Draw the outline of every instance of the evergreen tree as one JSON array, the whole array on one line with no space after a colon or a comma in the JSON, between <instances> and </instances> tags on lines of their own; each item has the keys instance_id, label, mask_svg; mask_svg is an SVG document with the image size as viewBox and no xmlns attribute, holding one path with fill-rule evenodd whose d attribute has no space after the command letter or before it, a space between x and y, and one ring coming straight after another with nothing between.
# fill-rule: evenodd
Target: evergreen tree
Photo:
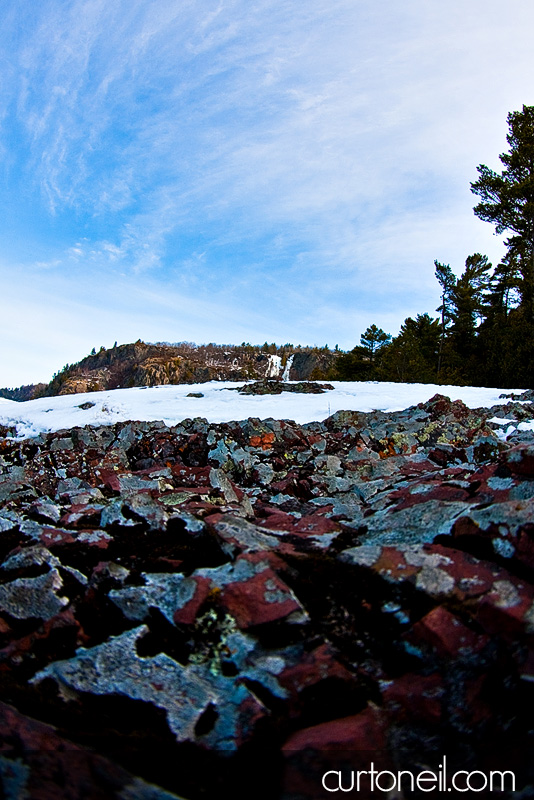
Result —
<instances>
[{"instance_id":1,"label":"evergreen tree","mask_svg":"<svg viewBox=\"0 0 534 800\"><path fill-rule=\"evenodd\" d=\"M464 272L456 282L452 293L453 301L451 335L453 348L459 357L469 357L473 352L475 344L477 321L481 319L485 305L485 301L490 279L487 273L493 268L486 255L476 253L466 259Z\"/></svg>"},{"instance_id":2,"label":"evergreen tree","mask_svg":"<svg viewBox=\"0 0 534 800\"><path fill-rule=\"evenodd\" d=\"M387 349L392 337L372 323L360 337L361 345L354 347L349 353L344 353L337 358L332 377L333 379L362 381L376 379L382 355Z\"/></svg>"},{"instance_id":3,"label":"evergreen tree","mask_svg":"<svg viewBox=\"0 0 534 800\"><path fill-rule=\"evenodd\" d=\"M437 370L440 341L441 336L439 319L433 319L426 313L417 315L415 319L407 317L401 327L399 334L382 352L381 362L378 371L378 377L387 380L406 382L419 382L426 383L435 382Z\"/></svg>"},{"instance_id":4,"label":"evergreen tree","mask_svg":"<svg viewBox=\"0 0 534 800\"><path fill-rule=\"evenodd\" d=\"M477 347L477 325L486 317L488 294L491 279L490 272L492 266L485 255L475 253L466 259L464 272L457 279L449 265L443 265L435 260L436 276L442 288L441 304L437 309L441 314L441 329L438 360L437 379L453 383L476 382L475 352Z\"/></svg>"},{"instance_id":5,"label":"evergreen tree","mask_svg":"<svg viewBox=\"0 0 534 800\"><path fill-rule=\"evenodd\" d=\"M442 366L445 343L446 332L453 318L453 299L456 280L455 276L450 266L441 263L435 260L435 275L442 289L441 296L441 303L436 310L441 314L441 329L437 369L438 376L440 375Z\"/></svg>"},{"instance_id":6,"label":"evergreen tree","mask_svg":"<svg viewBox=\"0 0 534 800\"><path fill-rule=\"evenodd\" d=\"M519 288L520 284L519 267L516 255L509 251L497 266L489 283L488 288L487 304L485 310L485 315L492 324L497 319L500 324L507 319L511 310L519 305Z\"/></svg>"},{"instance_id":7,"label":"evergreen tree","mask_svg":"<svg viewBox=\"0 0 534 800\"><path fill-rule=\"evenodd\" d=\"M360 339L361 346L367 350L371 362L375 362L375 356L377 352L391 341L392 337L374 324L373 324L367 328L361 336Z\"/></svg>"},{"instance_id":8,"label":"evergreen tree","mask_svg":"<svg viewBox=\"0 0 534 800\"><path fill-rule=\"evenodd\" d=\"M517 262L520 279L520 306L526 319L531 323L534 319L534 106L523 106L522 111L511 112L507 118L509 129L507 139L510 149L499 157L505 168L500 175L485 165L478 165L479 179L471 184L471 191L480 197L480 202L474 207L474 213L481 219L494 225L497 234L508 232L513 234L504 242Z\"/></svg>"},{"instance_id":9,"label":"evergreen tree","mask_svg":"<svg viewBox=\"0 0 534 800\"><path fill-rule=\"evenodd\" d=\"M374 366L370 359L368 350L361 346L356 346L350 351L342 354L337 358L331 379L362 381L375 379Z\"/></svg>"}]
</instances>

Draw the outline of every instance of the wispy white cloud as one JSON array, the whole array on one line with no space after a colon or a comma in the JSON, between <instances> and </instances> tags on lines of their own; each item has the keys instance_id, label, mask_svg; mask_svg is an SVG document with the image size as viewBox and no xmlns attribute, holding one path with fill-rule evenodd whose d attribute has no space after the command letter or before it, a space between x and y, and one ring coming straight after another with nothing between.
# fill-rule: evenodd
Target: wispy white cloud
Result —
<instances>
[{"instance_id":1,"label":"wispy white cloud","mask_svg":"<svg viewBox=\"0 0 534 800\"><path fill-rule=\"evenodd\" d=\"M105 270L91 271L78 269L75 283L63 275L34 271L31 280L23 289L14 282L6 282L9 270L0 266L0 279L6 287L3 297L3 313L0 319L0 363L2 367L2 385L13 386L42 380L46 381L67 362L77 361L94 347L112 346L114 341L127 342L141 338L146 341L187 341L229 343L245 341L271 341L289 333L290 325L276 326L269 311L269 296L261 297L248 307L237 301L229 291L225 296L213 297L208 286L194 294L162 286L159 282L146 280L142 286L129 275L116 275Z\"/></svg>"},{"instance_id":2,"label":"wispy white cloud","mask_svg":"<svg viewBox=\"0 0 534 800\"><path fill-rule=\"evenodd\" d=\"M250 315L247 339L271 338L351 344L372 320L393 331L409 312L431 310L438 303L432 263L435 257L459 269L468 254L480 249L496 260L503 249L489 227L473 218L469 184L480 161L497 166L497 154L505 149L506 112L534 102L532 84L534 7L520 0L451 0L447 4L420 1L314 0L299 4L284 0L204 0L115 0L43 0L29 12L23 0L7 0L4 29L7 57L0 66L0 145L7 157L1 197L25 204L24 215L34 221L47 255L17 265L32 276L35 268L62 276L63 297L74 296L84 273L113 282L128 274L140 292L186 292L191 330L201 331L209 318L210 338L226 338L222 308ZM162 320L152 305L156 327Z\"/></svg>"}]
</instances>

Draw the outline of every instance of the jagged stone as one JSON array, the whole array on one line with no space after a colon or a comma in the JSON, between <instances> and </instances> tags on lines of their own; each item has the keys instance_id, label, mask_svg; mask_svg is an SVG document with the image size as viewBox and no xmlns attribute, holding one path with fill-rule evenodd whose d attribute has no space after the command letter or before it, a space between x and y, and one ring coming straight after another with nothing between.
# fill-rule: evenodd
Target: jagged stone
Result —
<instances>
[{"instance_id":1,"label":"jagged stone","mask_svg":"<svg viewBox=\"0 0 534 800\"><path fill-rule=\"evenodd\" d=\"M530 713L534 667L534 490L531 444L516 445L494 421L498 409L474 409L439 395L424 405L400 412L337 412L322 424L252 419L217 425L198 418L170 428L161 423L132 422L44 434L34 440L2 441L0 468L0 698L34 710L40 724L60 722L62 734L112 754L126 746L138 777L120 785L119 797L144 797L143 792L182 793L178 775L166 773L161 789L144 787L155 750L167 764L179 763L195 796L217 796L221 785L233 786L244 758L265 770L268 752L269 798L314 797L324 769L335 769L339 748L372 747L383 766L440 757L455 743L451 760L461 769L496 747L504 764L514 757L528 794L532 741ZM529 403L510 402L506 408L514 428L530 417ZM33 768L23 747L16 779L22 786ZM222 750L235 754L237 760L222 758ZM19 730L16 710L9 723Z\"/></svg>"},{"instance_id":2,"label":"jagged stone","mask_svg":"<svg viewBox=\"0 0 534 800\"><path fill-rule=\"evenodd\" d=\"M487 635L475 632L462 623L460 619L442 606L437 606L414 625L408 639L418 645L423 642L433 648L438 655L463 659L470 656L486 647L490 640Z\"/></svg>"},{"instance_id":3,"label":"jagged stone","mask_svg":"<svg viewBox=\"0 0 534 800\"><path fill-rule=\"evenodd\" d=\"M372 516L365 519L366 531L362 535L362 542L369 545L375 543L383 545L413 544L433 541L438 536L448 534L456 518L466 510L466 504L459 502L443 502L439 500L429 499L429 500L397 510L390 507L378 511Z\"/></svg>"},{"instance_id":4,"label":"jagged stone","mask_svg":"<svg viewBox=\"0 0 534 800\"><path fill-rule=\"evenodd\" d=\"M213 663L202 662L184 666L163 653L150 657L140 657L136 651L136 643L149 632L147 626L140 626L93 648L81 648L72 659L55 662L35 675L31 682L35 684L49 678L75 691L101 695L118 694L152 704L165 710L169 727L179 742L198 742L211 747L232 751L250 737L256 724L266 713L265 708L240 680L226 676L213 669ZM243 634L230 629L226 636L227 660L241 670L242 675L250 675L251 679L260 678L278 695L284 696L285 692L271 672L254 666L255 642ZM215 709L214 725L205 733L199 731L199 723L210 707Z\"/></svg>"},{"instance_id":5,"label":"jagged stone","mask_svg":"<svg viewBox=\"0 0 534 800\"><path fill-rule=\"evenodd\" d=\"M43 575L33 578L20 578L0 586L0 611L1 611L16 619L28 619L32 618L49 619L59 613L69 602L67 597L58 596L57 592L63 588L63 582L57 569L52 569Z\"/></svg>"},{"instance_id":6,"label":"jagged stone","mask_svg":"<svg viewBox=\"0 0 534 800\"><path fill-rule=\"evenodd\" d=\"M491 549L496 554L507 560L516 559L534 569L534 498L522 501L513 500L503 502L481 509L475 509L457 519L451 532L456 543L461 543L465 537L479 539L483 553L491 557ZM508 479L496 479L505 481Z\"/></svg>"}]
</instances>

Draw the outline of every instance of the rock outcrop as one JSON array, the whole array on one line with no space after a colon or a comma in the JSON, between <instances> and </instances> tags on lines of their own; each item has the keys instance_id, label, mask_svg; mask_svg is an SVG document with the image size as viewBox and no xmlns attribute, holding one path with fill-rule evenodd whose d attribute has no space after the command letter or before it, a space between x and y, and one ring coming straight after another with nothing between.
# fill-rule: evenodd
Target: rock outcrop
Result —
<instances>
[{"instance_id":1,"label":"rock outcrop","mask_svg":"<svg viewBox=\"0 0 534 800\"><path fill-rule=\"evenodd\" d=\"M247 345L238 346L196 345L185 343L175 345L138 342L101 350L86 357L76 364L68 365L47 385L26 386L16 390L0 390L0 395L10 399L25 400L37 397L81 393L138 386L149 386L235 380L265 379L303 381L324 379L331 372L339 352L315 348L298 348L288 345L272 352L274 345L263 347Z\"/></svg>"},{"instance_id":2,"label":"rock outcrop","mask_svg":"<svg viewBox=\"0 0 534 800\"><path fill-rule=\"evenodd\" d=\"M243 395L267 395L280 394L283 392L288 392L304 394L322 394L335 388L330 384L323 384L313 381L290 383L280 380L272 380L267 379L247 384L233 389Z\"/></svg>"},{"instance_id":3,"label":"rock outcrop","mask_svg":"<svg viewBox=\"0 0 534 800\"><path fill-rule=\"evenodd\" d=\"M501 408L472 410L438 395L426 404L397 413L338 412L322 423L299 424L268 419L214 425L197 418L168 429L161 423L128 422L100 428L77 428L22 441L0 440L0 781L6 797L201 798L219 796L298 799L324 797L320 779L326 770L368 769L371 761L387 770L437 768L445 753L450 770L514 770L518 795L506 790L500 797L534 796L532 711L534 667L534 445L526 432L505 443L492 419L496 414L524 420L534 416L531 404L511 402ZM362 789L357 797L376 796Z\"/></svg>"}]
</instances>

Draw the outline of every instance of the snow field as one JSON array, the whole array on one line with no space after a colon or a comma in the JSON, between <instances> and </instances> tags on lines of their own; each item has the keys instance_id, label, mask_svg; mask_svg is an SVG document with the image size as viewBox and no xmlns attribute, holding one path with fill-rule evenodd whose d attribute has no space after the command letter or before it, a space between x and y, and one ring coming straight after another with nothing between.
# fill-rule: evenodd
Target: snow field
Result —
<instances>
[{"instance_id":1,"label":"snow field","mask_svg":"<svg viewBox=\"0 0 534 800\"><path fill-rule=\"evenodd\" d=\"M437 393L448 396L452 400L460 399L470 408L490 406L507 401L499 400L502 389L379 382L331 382L335 389L319 395L283 392L279 395L243 396L229 389L243 386L244 382L221 382L213 381L208 383L131 388L37 399L21 403L0 399L0 425L16 426L17 437L25 438L78 426L92 425L96 426L131 420L150 421L161 420L170 427L187 418L202 417L214 423L245 419L249 417L289 419L301 424L314 421L322 421L338 410L369 411L398 411L428 400ZM502 438L510 434L513 420L503 420L508 427ZM534 428L534 423L519 423L519 429ZM201 398L188 397L188 393L203 393ZM89 403L93 404L85 409L80 407Z\"/></svg>"}]
</instances>

